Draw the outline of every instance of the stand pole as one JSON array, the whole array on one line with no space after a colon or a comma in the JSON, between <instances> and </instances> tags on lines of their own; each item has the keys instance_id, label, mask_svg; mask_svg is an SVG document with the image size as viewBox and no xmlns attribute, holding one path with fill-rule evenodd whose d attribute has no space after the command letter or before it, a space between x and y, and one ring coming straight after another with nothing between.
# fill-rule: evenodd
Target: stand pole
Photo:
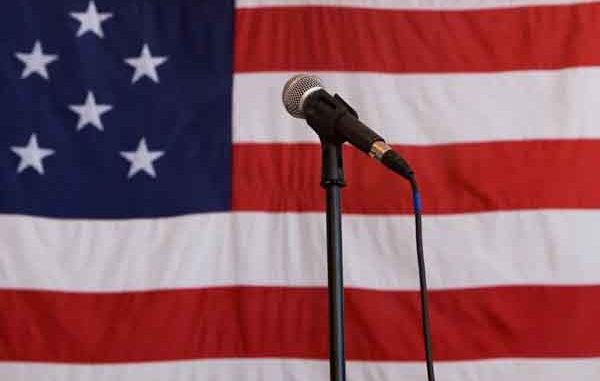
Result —
<instances>
[{"instance_id":1,"label":"stand pole","mask_svg":"<svg viewBox=\"0 0 600 381\"><path fill-rule=\"evenodd\" d=\"M329 329L330 381L345 381L344 322L344 299L343 276L342 238L341 221L341 188L345 186L342 156L342 145L338 143L331 143L323 142L322 147L322 174L321 185L326 191L326 215L327 247L328 283L329 311Z\"/></svg>"}]
</instances>

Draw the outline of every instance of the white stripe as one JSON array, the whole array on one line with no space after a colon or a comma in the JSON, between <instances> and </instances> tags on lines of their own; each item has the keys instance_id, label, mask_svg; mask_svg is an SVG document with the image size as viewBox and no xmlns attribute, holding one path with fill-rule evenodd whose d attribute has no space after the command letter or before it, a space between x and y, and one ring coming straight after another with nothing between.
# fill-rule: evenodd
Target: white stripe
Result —
<instances>
[{"instance_id":1,"label":"white stripe","mask_svg":"<svg viewBox=\"0 0 600 381\"><path fill-rule=\"evenodd\" d=\"M193 380L228 381L236 380L251 381L263 381L267 380L288 381L325 380L329 379L328 363L324 361L266 359L255 359L247 360L229 359L217 360L111 365L77 365L22 363L0 363L0 379L14 381L152 381L189 381ZM596 380L600 379L600 359L534 360L509 359L461 362L436 363L436 375L439 380L448 381L537 381ZM420 363L374 362L348 362L347 376L349 381L373 381L426 380L424 365Z\"/></svg>"},{"instance_id":2,"label":"white stripe","mask_svg":"<svg viewBox=\"0 0 600 381\"><path fill-rule=\"evenodd\" d=\"M118 291L239 285L325 286L326 282L324 219L322 213L299 214L235 213L190 216L153 220L109 221L86 221L58 220L18 216L0 216L0 288L44 289L74 291ZM423 219L429 281L432 288L449 288L520 284L600 284L600 235L596 232L600 223L600 211L537 211L469 214L450 216L433 216ZM381 289L418 289L412 218L408 216L346 216L344 220L345 280L349 287Z\"/></svg>"},{"instance_id":3,"label":"white stripe","mask_svg":"<svg viewBox=\"0 0 600 381\"><path fill-rule=\"evenodd\" d=\"M598 0L237 0L236 5L237 8L273 7L282 6L329 6L354 7L380 9L421 9L444 10L477 9L552 5L560 5L584 3L590 3Z\"/></svg>"},{"instance_id":4,"label":"white stripe","mask_svg":"<svg viewBox=\"0 0 600 381\"><path fill-rule=\"evenodd\" d=\"M459 142L478 142L496 140L594 138L600 138L600 108L597 101L600 96L600 68L578 68L556 71L511 72L487 74L401 75L354 73L317 73L332 92L338 92L357 110L362 119L391 143L420 145ZM292 73L257 74L235 74L233 117L233 138L235 142L317 142L316 134L301 120L292 118L285 112L281 99L281 89Z\"/></svg>"}]
</instances>

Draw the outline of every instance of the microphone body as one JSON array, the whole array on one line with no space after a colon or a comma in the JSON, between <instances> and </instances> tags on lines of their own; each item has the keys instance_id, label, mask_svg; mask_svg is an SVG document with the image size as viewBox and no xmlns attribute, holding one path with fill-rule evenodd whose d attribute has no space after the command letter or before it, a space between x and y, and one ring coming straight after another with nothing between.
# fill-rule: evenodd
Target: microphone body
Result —
<instances>
[{"instance_id":1,"label":"microphone body","mask_svg":"<svg viewBox=\"0 0 600 381\"><path fill-rule=\"evenodd\" d=\"M284 104L291 115L300 118L304 118L318 135L322 141L338 143L348 142L363 152L376 159L393 171L409 180L414 177L414 173L406 161L387 144L384 139L359 120L357 112L337 94L331 95L320 86L320 80L314 76L298 75L289 80L284 88L283 95Z\"/></svg>"}]
</instances>

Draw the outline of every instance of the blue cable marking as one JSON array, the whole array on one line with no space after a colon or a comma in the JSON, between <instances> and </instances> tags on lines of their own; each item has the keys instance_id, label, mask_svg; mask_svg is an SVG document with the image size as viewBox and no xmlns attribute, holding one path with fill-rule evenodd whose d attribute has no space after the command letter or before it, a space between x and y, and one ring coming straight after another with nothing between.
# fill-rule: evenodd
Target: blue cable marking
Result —
<instances>
[{"instance_id":1,"label":"blue cable marking","mask_svg":"<svg viewBox=\"0 0 600 381\"><path fill-rule=\"evenodd\" d=\"M421 211L421 200L419 192L413 192L413 203L415 211Z\"/></svg>"}]
</instances>

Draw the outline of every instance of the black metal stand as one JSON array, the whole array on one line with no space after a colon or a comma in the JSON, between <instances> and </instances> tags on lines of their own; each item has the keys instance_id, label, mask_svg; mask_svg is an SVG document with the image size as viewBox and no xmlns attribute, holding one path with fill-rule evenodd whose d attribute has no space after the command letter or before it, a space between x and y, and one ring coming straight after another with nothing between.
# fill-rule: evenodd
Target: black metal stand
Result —
<instances>
[{"instance_id":1,"label":"black metal stand","mask_svg":"<svg viewBox=\"0 0 600 381\"><path fill-rule=\"evenodd\" d=\"M326 191L328 291L329 303L329 327L330 381L345 381L344 326L344 297L341 218L341 188L345 186L343 169L342 144L347 140L364 152L376 158L392 171L410 181L412 186L415 212L417 253L421 295L422 318L427 370L428 381L434 381L434 375L424 258L422 240L421 207L417 184L414 173L406 161L385 144L382 138L359 121L357 113L337 94L332 96L320 87L313 87L313 93L302 91L307 102L300 101L301 113L311 127L318 135L322 144L322 172L321 185ZM288 84L283 92L285 97Z\"/></svg>"},{"instance_id":2,"label":"black metal stand","mask_svg":"<svg viewBox=\"0 0 600 381\"><path fill-rule=\"evenodd\" d=\"M322 172L321 185L326 191L326 213L328 285L329 307L329 329L330 381L346 381L344 342L344 297L343 274L342 239L341 218L341 188L345 186L342 155L342 143L322 142Z\"/></svg>"}]
</instances>

